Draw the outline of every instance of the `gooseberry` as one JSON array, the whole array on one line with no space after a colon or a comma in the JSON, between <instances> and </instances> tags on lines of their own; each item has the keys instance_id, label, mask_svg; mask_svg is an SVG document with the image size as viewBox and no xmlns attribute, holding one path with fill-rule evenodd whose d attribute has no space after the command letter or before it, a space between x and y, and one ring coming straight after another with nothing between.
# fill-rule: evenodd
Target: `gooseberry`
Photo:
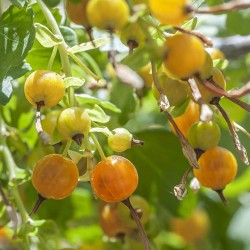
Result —
<instances>
[{"instance_id":1,"label":"gooseberry","mask_svg":"<svg viewBox=\"0 0 250 250\"><path fill-rule=\"evenodd\" d=\"M64 139L68 140L72 139L76 141L80 146L82 142L82 138L88 134L91 127L91 121L89 116L86 110L82 108L78 107L72 107L70 108L64 109L61 113L58 118L57 125L57 129Z\"/></svg>"},{"instance_id":2,"label":"gooseberry","mask_svg":"<svg viewBox=\"0 0 250 250\"><path fill-rule=\"evenodd\" d=\"M220 129L216 122L212 121L206 122L199 121L199 122L193 124L189 129L187 138L191 146L195 149L200 149L204 151L205 151L214 147L217 146L218 143L220 139Z\"/></svg>"},{"instance_id":3,"label":"gooseberry","mask_svg":"<svg viewBox=\"0 0 250 250\"><path fill-rule=\"evenodd\" d=\"M203 85L199 80L195 78L197 86L198 87L202 97L202 100L206 103L210 103L215 97L219 97L217 94L209 90L204 86ZM224 89L226 88L226 82L223 74L218 68L214 67L213 66L211 80L213 81L210 83L216 84L219 88ZM209 81L209 78L208 79Z\"/></svg>"},{"instance_id":4,"label":"gooseberry","mask_svg":"<svg viewBox=\"0 0 250 250\"><path fill-rule=\"evenodd\" d=\"M132 162L125 158L121 156L112 155L100 161L95 167L91 175L91 184L95 195L104 201L109 202L116 202L123 201L130 197L137 187L138 183L138 174L136 169Z\"/></svg>"},{"instance_id":5,"label":"gooseberry","mask_svg":"<svg viewBox=\"0 0 250 250\"><path fill-rule=\"evenodd\" d=\"M158 74L158 78L160 87L162 92L168 99L170 106L174 106L177 105L186 99L189 93L189 87L187 82L185 81L178 80L168 77L166 73L163 72ZM158 100L160 96L160 95L153 81L152 86L152 90L154 97Z\"/></svg>"},{"instance_id":6,"label":"gooseberry","mask_svg":"<svg viewBox=\"0 0 250 250\"><path fill-rule=\"evenodd\" d=\"M187 138L189 128L195 123L199 121L200 120L199 115L200 117L199 105L194 102L191 99L188 105L183 114L177 117L173 118L178 127L184 136ZM173 132L175 132L175 131L171 124L170 125L170 126Z\"/></svg>"},{"instance_id":7,"label":"gooseberry","mask_svg":"<svg viewBox=\"0 0 250 250\"><path fill-rule=\"evenodd\" d=\"M156 0L158 1L153 0L149 0L149 5L152 13L162 24L169 25L178 25L189 19L192 15L192 9L188 0Z\"/></svg>"},{"instance_id":8,"label":"gooseberry","mask_svg":"<svg viewBox=\"0 0 250 250\"><path fill-rule=\"evenodd\" d=\"M91 25L103 30L107 30L112 31L119 29L118 30L125 26L125 25L128 21L129 17L129 8L125 0L90 0L87 5L87 17Z\"/></svg>"},{"instance_id":9,"label":"gooseberry","mask_svg":"<svg viewBox=\"0 0 250 250\"><path fill-rule=\"evenodd\" d=\"M54 72L46 70L37 70L30 74L26 80L24 86L24 91L26 99L33 105L37 107L37 106L41 107L48 108L55 106L63 97L65 93L65 89L64 84L62 77L58 74Z\"/></svg>"},{"instance_id":10,"label":"gooseberry","mask_svg":"<svg viewBox=\"0 0 250 250\"><path fill-rule=\"evenodd\" d=\"M32 183L39 195L37 202L33 209L31 213L36 212L39 207L41 203L44 199L53 199L58 200L63 199L70 195L74 190L78 182L79 172L78 174L78 169L75 163L71 160L59 154L50 154L45 156L41 159L39 161L36 165L33 170L32 177Z\"/></svg>"},{"instance_id":11,"label":"gooseberry","mask_svg":"<svg viewBox=\"0 0 250 250\"><path fill-rule=\"evenodd\" d=\"M195 177L197 178L201 185L212 189L216 191L223 190L227 184L231 182L235 177L237 173L237 162L235 157L228 149L221 147L217 146L210 149L205 152L199 157L198 162L200 168L193 170Z\"/></svg>"},{"instance_id":12,"label":"gooseberry","mask_svg":"<svg viewBox=\"0 0 250 250\"><path fill-rule=\"evenodd\" d=\"M165 45L166 51L166 57L164 60L164 64L168 71L172 74L181 79L185 79L190 77L194 75L199 72L202 68L205 62L206 58L205 50L203 44L200 39L193 35L182 33L180 34L176 34L171 37L167 38Z\"/></svg>"},{"instance_id":13,"label":"gooseberry","mask_svg":"<svg viewBox=\"0 0 250 250\"><path fill-rule=\"evenodd\" d=\"M183 218L175 217L170 220L170 230L175 233L181 236L186 242L191 243L195 243L205 238L208 232L210 224L209 222L209 218L205 210L204 210L200 208L196 208L189 217L185 218Z\"/></svg>"}]
</instances>

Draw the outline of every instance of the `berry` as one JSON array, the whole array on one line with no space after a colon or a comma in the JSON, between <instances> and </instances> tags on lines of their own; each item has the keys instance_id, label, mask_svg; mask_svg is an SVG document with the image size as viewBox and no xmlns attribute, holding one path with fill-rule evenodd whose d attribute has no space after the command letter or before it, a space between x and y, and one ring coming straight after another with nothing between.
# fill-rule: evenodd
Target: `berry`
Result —
<instances>
[{"instance_id":1,"label":"berry","mask_svg":"<svg viewBox=\"0 0 250 250\"><path fill-rule=\"evenodd\" d=\"M211 82L212 79L212 83L214 82L220 88L225 89L226 87L226 82L223 74L218 68L214 67L213 66L211 80L208 77L208 81L210 80ZM215 97L219 97L217 94L209 90L199 82L200 81L196 79L196 83L202 96L202 100L206 103L210 103Z\"/></svg>"},{"instance_id":2,"label":"berry","mask_svg":"<svg viewBox=\"0 0 250 250\"><path fill-rule=\"evenodd\" d=\"M192 10L190 6L189 1L185 0L156 0L158 1L153 0L149 0L149 3L152 14L163 24L168 25L177 25L181 24L185 21L190 18L192 14Z\"/></svg>"},{"instance_id":3,"label":"berry","mask_svg":"<svg viewBox=\"0 0 250 250\"><path fill-rule=\"evenodd\" d=\"M166 95L170 104L170 106L176 106L187 98L189 91L189 87L187 82L170 78L164 73L160 73L159 75L158 73L159 84L162 91L162 93ZM154 83L152 83L152 90L153 94L157 100L158 100L160 96L158 91Z\"/></svg>"},{"instance_id":4,"label":"berry","mask_svg":"<svg viewBox=\"0 0 250 250\"><path fill-rule=\"evenodd\" d=\"M117 208L119 203L106 203L102 202L99 211L99 217L100 225L105 235L109 237L113 237L120 238L122 239L128 231L128 229L121 221L119 216L117 212ZM122 205L126 208L123 204ZM129 213L129 211L127 208L126 211L127 209Z\"/></svg>"},{"instance_id":5,"label":"berry","mask_svg":"<svg viewBox=\"0 0 250 250\"><path fill-rule=\"evenodd\" d=\"M86 28L89 28L90 26L89 22L88 21L86 11L86 7L89 1L90 0L66 0L66 6L65 6L67 14L71 21L77 24L82 25Z\"/></svg>"},{"instance_id":6,"label":"berry","mask_svg":"<svg viewBox=\"0 0 250 250\"><path fill-rule=\"evenodd\" d=\"M66 109L62 111L59 117L58 116L57 128L59 132L63 137L63 138L67 140L74 139L80 146L82 138L88 134L91 127L91 121L89 116L86 110L82 108L78 107L72 107Z\"/></svg>"},{"instance_id":7,"label":"berry","mask_svg":"<svg viewBox=\"0 0 250 250\"><path fill-rule=\"evenodd\" d=\"M49 71L45 70L37 70L30 74L26 80L24 86L24 91L26 99L33 105L36 106L42 106L45 108L49 108L55 106L63 97L65 93L65 89L63 80L60 75L54 72Z\"/></svg>"},{"instance_id":8,"label":"berry","mask_svg":"<svg viewBox=\"0 0 250 250\"><path fill-rule=\"evenodd\" d=\"M123 44L129 47L130 51L134 50L133 49L138 47L144 45L146 38L146 36L139 24L135 22L131 23L130 23L122 29L120 34L120 38Z\"/></svg>"},{"instance_id":9,"label":"berry","mask_svg":"<svg viewBox=\"0 0 250 250\"><path fill-rule=\"evenodd\" d=\"M71 160L59 154L49 154L41 159L36 165L33 170L32 177L32 183L37 191L43 198L48 199L55 199L57 200L65 198L71 194L75 188L78 182L78 169L75 163Z\"/></svg>"},{"instance_id":10,"label":"berry","mask_svg":"<svg viewBox=\"0 0 250 250\"><path fill-rule=\"evenodd\" d=\"M187 137L190 144L194 149L200 149L204 151L208 150L216 146L217 146L218 143L220 139L220 129L218 125L214 122L213 121L207 122L203 122L201 121L196 123L191 126L188 132L188 137Z\"/></svg>"},{"instance_id":11,"label":"berry","mask_svg":"<svg viewBox=\"0 0 250 250\"><path fill-rule=\"evenodd\" d=\"M117 128L112 131L113 133L108 136L108 143L111 149L116 152L122 152L132 147L131 146L131 145L133 137L132 135L127 129L123 128Z\"/></svg>"},{"instance_id":12,"label":"berry","mask_svg":"<svg viewBox=\"0 0 250 250\"><path fill-rule=\"evenodd\" d=\"M47 114L46 114L44 118L41 122L43 130L51 136L52 136L57 126L57 120L61 112L61 110L54 110L52 111L51 111Z\"/></svg>"},{"instance_id":13,"label":"berry","mask_svg":"<svg viewBox=\"0 0 250 250\"><path fill-rule=\"evenodd\" d=\"M212 75L213 65L213 61L209 53L205 50L205 54L206 56L204 65L202 67L199 72L200 76L202 79L206 79L210 77Z\"/></svg>"},{"instance_id":14,"label":"berry","mask_svg":"<svg viewBox=\"0 0 250 250\"><path fill-rule=\"evenodd\" d=\"M187 137L189 128L195 123L199 121L199 114L200 116L199 109L199 105L190 100L190 101L185 111L182 115L179 116L174 118L174 120L180 130L187 139ZM175 132L172 126L173 125L170 125L173 131Z\"/></svg>"},{"instance_id":15,"label":"berry","mask_svg":"<svg viewBox=\"0 0 250 250\"><path fill-rule=\"evenodd\" d=\"M204 64L206 59L206 55L204 47L200 39L195 36L188 34L183 33L181 34L176 34L171 37L167 38L165 45L166 51L166 57L164 61L165 66L170 73L181 79L185 79L190 77L200 72Z\"/></svg>"},{"instance_id":16,"label":"berry","mask_svg":"<svg viewBox=\"0 0 250 250\"><path fill-rule=\"evenodd\" d=\"M181 218L175 217L170 220L170 230L175 233L181 236L185 241L189 243L193 243L198 242L205 238L208 232L210 224L209 222L209 218L205 210L204 210L200 208L195 210L194 210L192 214L189 217L185 218ZM189 229L192 228L192 230Z\"/></svg>"},{"instance_id":17,"label":"berry","mask_svg":"<svg viewBox=\"0 0 250 250\"><path fill-rule=\"evenodd\" d=\"M208 48L205 50L207 50L213 60L220 59L225 59L225 57L224 53L220 50L216 48Z\"/></svg>"},{"instance_id":18,"label":"berry","mask_svg":"<svg viewBox=\"0 0 250 250\"><path fill-rule=\"evenodd\" d=\"M91 184L95 195L104 201L109 202L116 202L123 201L130 197L137 187L138 183L138 174L136 169L134 165L127 159L121 156L112 155L99 162L95 167L92 173L91 178Z\"/></svg>"},{"instance_id":19,"label":"berry","mask_svg":"<svg viewBox=\"0 0 250 250\"><path fill-rule=\"evenodd\" d=\"M88 4L87 5L87 17L91 25L103 30L107 30L112 31L119 29L118 30L125 26L125 25L128 21L129 17L129 8L125 0L90 0Z\"/></svg>"},{"instance_id":20,"label":"berry","mask_svg":"<svg viewBox=\"0 0 250 250\"><path fill-rule=\"evenodd\" d=\"M223 190L227 184L231 182L235 177L237 173L237 162L234 156L230 151L225 148L219 147L217 146L203 153L198 160L198 163L201 169L194 169L194 174L202 186L218 191L219 190Z\"/></svg>"}]
</instances>

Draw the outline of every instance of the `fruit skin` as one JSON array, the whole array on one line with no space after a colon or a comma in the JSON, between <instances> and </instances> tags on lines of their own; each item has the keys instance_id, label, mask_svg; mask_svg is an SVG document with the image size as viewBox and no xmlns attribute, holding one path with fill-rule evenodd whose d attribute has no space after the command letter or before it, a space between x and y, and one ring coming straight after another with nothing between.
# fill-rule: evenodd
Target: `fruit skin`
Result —
<instances>
[{"instance_id":1,"label":"fruit skin","mask_svg":"<svg viewBox=\"0 0 250 250\"><path fill-rule=\"evenodd\" d=\"M76 135L79 134L86 136L88 133L91 127L91 121L89 116L86 110L82 108L78 107L72 107L66 109L62 111L58 118L57 126L58 132L62 135L64 139L69 140Z\"/></svg>"},{"instance_id":2,"label":"fruit skin","mask_svg":"<svg viewBox=\"0 0 250 250\"><path fill-rule=\"evenodd\" d=\"M198 160L198 163L201 169L194 169L193 171L195 176L203 187L207 187L217 191L219 190L223 190L227 184L231 182L235 177L237 173L237 162L235 157L230 151L225 148L217 146L203 153Z\"/></svg>"},{"instance_id":3,"label":"fruit skin","mask_svg":"<svg viewBox=\"0 0 250 250\"><path fill-rule=\"evenodd\" d=\"M209 53L205 50L205 56L206 54L205 62L201 69L199 73L201 78L203 79L207 79L208 78L212 75L213 65L213 61Z\"/></svg>"},{"instance_id":4,"label":"fruit skin","mask_svg":"<svg viewBox=\"0 0 250 250\"><path fill-rule=\"evenodd\" d=\"M209 218L205 210L201 209L202 208L197 208L189 217L185 218L181 218L175 217L170 220L170 230L175 233L181 236L186 242L190 243L194 243L200 241L205 238L208 232L210 225Z\"/></svg>"},{"instance_id":5,"label":"fruit skin","mask_svg":"<svg viewBox=\"0 0 250 250\"><path fill-rule=\"evenodd\" d=\"M99 219L100 225L105 235L109 237L121 237L128 233L128 228L125 227L121 221L119 216L118 213L117 208L119 203L106 203L102 202L100 205L99 214Z\"/></svg>"},{"instance_id":6,"label":"fruit skin","mask_svg":"<svg viewBox=\"0 0 250 250\"><path fill-rule=\"evenodd\" d=\"M32 104L32 105L37 106L37 104L43 102L44 105L40 105L46 108L50 108L56 105L63 97L65 93L65 89L63 80L60 75L54 72L46 70L37 70L30 74L26 80L24 86L24 91L26 99Z\"/></svg>"},{"instance_id":7,"label":"fruit skin","mask_svg":"<svg viewBox=\"0 0 250 250\"><path fill-rule=\"evenodd\" d=\"M117 29L121 29L128 22L129 16L129 8L125 0L90 0L88 4L87 5L87 17L91 25L103 30L108 30L113 31Z\"/></svg>"},{"instance_id":8,"label":"fruit skin","mask_svg":"<svg viewBox=\"0 0 250 250\"><path fill-rule=\"evenodd\" d=\"M52 111L51 111L47 114L46 114L44 119L41 122L43 130L51 136L52 136L57 126L57 120L61 112L61 110L54 110Z\"/></svg>"},{"instance_id":9,"label":"fruit skin","mask_svg":"<svg viewBox=\"0 0 250 250\"><path fill-rule=\"evenodd\" d=\"M181 24L192 16L191 10L190 8L189 1L185 0L149 0L149 5L152 13L162 24L171 25L177 25Z\"/></svg>"},{"instance_id":10,"label":"fruit skin","mask_svg":"<svg viewBox=\"0 0 250 250\"><path fill-rule=\"evenodd\" d=\"M86 9L87 3L88 5L89 0L78 0L74 1L66 0L66 6L65 6L67 14L71 21L77 24L83 25L85 28L89 28L90 26L89 22L87 18Z\"/></svg>"},{"instance_id":11,"label":"fruit skin","mask_svg":"<svg viewBox=\"0 0 250 250\"><path fill-rule=\"evenodd\" d=\"M205 50L207 50L213 60L220 59L225 59L225 57L224 53L220 50L216 48L208 48Z\"/></svg>"},{"instance_id":12,"label":"fruit skin","mask_svg":"<svg viewBox=\"0 0 250 250\"><path fill-rule=\"evenodd\" d=\"M152 84L153 80L153 78L151 72L151 64L149 63L139 69L138 70L137 72L142 78L146 87L150 88Z\"/></svg>"},{"instance_id":13,"label":"fruit skin","mask_svg":"<svg viewBox=\"0 0 250 250\"><path fill-rule=\"evenodd\" d=\"M202 68L205 62L206 58L205 50L203 45L199 38L189 34L181 33L183 34L177 34L172 36L167 39L165 43L166 53L166 57L164 60L164 64L168 71L175 76L180 79L185 79L190 77L199 72Z\"/></svg>"},{"instance_id":14,"label":"fruit skin","mask_svg":"<svg viewBox=\"0 0 250 250\"><path fill-rule=\"evenodd\" d=\"M59 154L49 154L41 159L36 165L33 170L32 177L32 183L37 191L43 198L48 199L56 199L56 200L65 198L71 194L75 188L78 182L78 177L79 177L77 165L71 160Z\"/></svg>"},{"instance_id":15,"label":"fruit skin","mask_svg":"<svg viewBox=\"0 0 250 250\"><path fill-rule=\"evenodd\" d=\"M121 31L120 36L122 43L132 49L139 47L144 45L146 38L146 36L142 29L138 23L134 22L135 23L130 23L124 27Z\"/></svg>"},{"instance_id":16,"label":"fruit skin","mask_svg":"<svg viewBox=\"0 0 250 250\"><path fill-rule=\"evenodd\" d=\"M201 121L196 123L191 126L188 132L188 137L187 137L190 144L194 149L200 149L204 151L208 150L216 146L217 146L218 142L219 142L221 133L220 130L219 126L214 121L204 122Z\"/></svg>"},{"instance_id":17,"label":"fruit skin","mask_svg":"<svg viewBox=\"0 0 250 250\"><path fill-rule=\"evenodd\" d=\"M195 79L196 81L196 83L202 96L202 99L204 102L209 104L213 98L217 97L219 96L215 93L209 90L200 83L199 80ZM213 66L212 73L212 77L211 77L214 83L218 85L220 88L225 89L226 89L226 82L223 74L218 68L214 67Z\"/></svg>"},{"instance_id":18,"label":"fruit skin","mask_svg":"<svg viewBox=\"0 0 250 250\"><path fill-rule=\"evenodd\" d=\"M108 136L108 142L109 146L113 151L118 152L122 152L130 148L131 148L131 144L133 136L132 135L127 129L123 128L117 128L112 131L113 132L112 134Z\"/></svg>"},{"instance_id":19,"label":"fruit skin","mask_svg":"<svg viewBox=\"0 0 250 250\"><path fill-rule=\"evenodd\" d=\"M170 106L175 106L177 105L186 99L189 93L189 87L187 82L174 79L173 79L169 77L163 72L159 74L158 73L158 78L160 87L162 91L167 97L170 104ZM160 96L160 95L153 81L152 86L152 87L151 87L154 97L158 100Z\"/></svg>"},{"instance_id":20,"label":"fruit skin","mask_svg":"<svg viewBox=\"0 0 250 250\"><path fill-rule=\"evenodd\" d=\"M180 130L187 139L188 132L190 127L195 123L199 121L199 114L200 116L199 109L199 105L190 100L190 101L184 113L181 115L177 117L173 118ZM170 125L170 126L173 132L175 133L175 131L171 124Z\"/></svg>"},{"instance_id":21,"label":"fruit skin","mask_svg":"<svg viewBox=\"0 0 250 250\"><path fill-rule=\"evenodd\" d=\"M91 185L96 196L102 200L110 203L122 201L130 197L137 187L138 183L138 174L136 169L134 165L127 159L121 156L112 155L99 162L95 167L91 175Z\"/></svg>"}]
</instances>

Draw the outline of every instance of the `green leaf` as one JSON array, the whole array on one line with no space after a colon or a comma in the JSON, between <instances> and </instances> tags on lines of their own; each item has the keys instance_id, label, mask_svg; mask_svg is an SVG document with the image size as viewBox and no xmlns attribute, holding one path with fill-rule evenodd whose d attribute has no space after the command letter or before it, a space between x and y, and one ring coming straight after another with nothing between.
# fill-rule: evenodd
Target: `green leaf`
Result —
<instances>
[{"instance_id":1,"label":"green leaf","mask_svg":"<svg viewBox=\"0 0 250 250\"><path fill-rule=\"evenodd\" d=\"M198 21L198 19L199 18L195 17L193 18L185 23L186 24L182 25L183 28L189 30L194 30L197 25Z\"/></svg>"},{"instance_id":2,"label":"green leaf","mask_svg":"<svg viewBox=\"0 0 250 250\"><path fill-rule=\"evenodd\" d=\"M62 39L53 34L47 27L39 23L35 23L36 33L36 38L42 46L47 48L54 47L54 46L59 44L62 43Z\"/></svg>"},{"instance_id":3,"label":"green leaf","mask_svg":"<svg viewBox=\"0 0 250 250\"><path fill-rule=\"evenodd\" d=\"M68 49L69 52L73 53L77 53L86 51L98 48L107 44L110 43L110 38L99 38L97 39L92 42L80 43L82 44L76 45Z\"/></svg>"},{"instance_id":4,"label":"green leaf","mask_svg":"<svg viewBox=\"0 0 250 250\"><path fill-rule=\"evenodd\" d=\"M250 10L248 9L240 11L228 13L226 23L226 28L233 33L239 35L246 35L250 34L249 26L250 20Z\"/></svg>"},{"instance_id":5,"label":"green leaf","mask_svg":"<svg viewBox=\"0 0 250 250\"><path fill-rule=\"evenodd\" d=\"M4 76L11 67L16 66L22 62L25 58L28 52L32 47L35 36L35 30L33 24L33 12L31 8L25 8L19 9L15 6L11 6L2 16L0 20L0 48L1 54L0 75L0 79L3 79Z\"/></svg>"},{"instance_id":6,"label":"green leaf","mask_svg":"<svg viewBox=\"0 0 250 250\"><path fill-rule=\"evenodd\" d=\"M102 133L106 135L107 136L111 135L113 133L106 127L95 127L91 128L90 132L96 133L94 132L101 133Z\"/></svg>"},{"instance_id":7,"label":"green leaf","mask_svg":"<svg viewBox=\"0 0 250 250\"><path fill-rule=\"evenodd\" d=\"M78 39L76 34L74 30L66 26L60 26L60 30L63 36L65 41L68 46L73 46L77 44L78 44Z\"/></svg>"},{"instance_id":8,"label":"green leaf","mask_svg":"<svg viewBox=\"0 0 250 250\"><path fill-rule=\"evenodd\" d=\"M43 0L43 1L47 6L52 8L53 7L57 6L60 2L60 0Z\"/></svg>"},{"instance_id":9,"label":"green leaf","mask_svg":"<svg viewBox=\"0 0 250 250\"><path fill-rule=\"evenodd\" d=\"M113 104L113 103L96 98L96 97L85 94L75 94L75 96L79 104L88 104L86 103L92 104L96 104L104 108L114 112L116 113L120 113L121 111L118 107Z\"/></svg>"},{"instance_id":10,"label":"green leaf","mask_svg":"<svg viewBox=\"0 0 250 250\"><path fill-rule=\"evenodd\" d=\"M87 109L87 111L91 119L91 121L95 122L106 123L110 120L110 117L106 115L106 114L101 107L96 104L95 104L93 109Z\"/></svg>"},{"instance_id":11,"label":"green leaf","mask_svg":"<svg viewBox=\"0 0 250 250\"><path fill-rule=\"evenodd\" d=\"M78 88L84 85L85 81L84 79L81 79L77 77L66 77L65 79L64 77L64 82L65 88L74 87Z\"/></svg>"},{"instance_id":12,"label":"green leaf","mask_svg":"<svg viewBox=\"0 0 250 250\"><path fill-rule=\"evenodd\" d=\"M9 71L8 70L7 75L13 77L11 78L16 79L22 76L27 73L27 72L31 70L31 68L29 64L26 62L24 61L22 62L16 66L15 67L11 67Z\"/></svg>"},{"instance_id":13,"label":"green leaf","mask_svg":"<svg viewBox=\"0 0 250 250\"><path fill-rule=\"evenodd\" d=\"M13 90L11 82L14 79L11 77L7 77L3 79L1 84L0 85L0 105L6 105L9 101L12 95Z\"/></svg>"},{"instance_id":14,"label":"green leaf","mask_svg":"<svg viewBox=\"0 0 250 250\"><path fill-rule=\"evenodd\" d=\"M0 90L1 104L6 104L9 100L11 96L11 81L8 75L4 81L3 80L11 67L15 67L22 63L32 46L34 41L35 35L35 30L33 24L33 12L31 8L24 7L20 9L13 5L7 11L2 14L0 21L0 49L1 53L0 76Z\"/></svg>"}]
</instances>

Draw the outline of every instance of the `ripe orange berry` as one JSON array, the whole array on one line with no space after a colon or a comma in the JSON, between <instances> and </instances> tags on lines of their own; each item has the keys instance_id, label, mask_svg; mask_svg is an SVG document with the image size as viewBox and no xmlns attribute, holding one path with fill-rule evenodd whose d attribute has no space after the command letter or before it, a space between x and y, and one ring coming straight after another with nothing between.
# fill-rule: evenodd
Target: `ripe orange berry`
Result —
<instances>
[{"instance_id":1,"label":"ripe orange berry","mask_svg":"<svg viewBox=\"0 0 250 250\"><path fill-rule=\"evenodd\" d=\"M217 146L203 153L198 160L198 163L201 169L194 169L194 174L202 186L218 191L219 190L223 190L227 184L231 182L235 177L237 173L237 162L235 157L230 151L225 148Z\"/></svg>"},{"instance_id":2,"label":"ripe orange berry","mask_svg":"<svg viewBox=\"0 0 250 250\"><path fill-rule=\"evenodd\" d=\"M33 105L35 106L39 105L48 108L55 106L63 97L65 93L65 88L63 80L59 74L46 70L37 70L30 74L26 80L24 86L24 91L26 99Z\"/></svg>"},{"instance_id":3,"label":"ripe orange berry","mask_svg":"<svg viewBox=\"0 0 250 250\"><path fill-rule=\"evenodd\" d=\"M129 197L130 197L137 187L138 183L138 174L136 169L134 165L127 159L121 156L112 155L101 161L96 165L92 173L91 178L91 184L94 192L96 196L103 200L107 202L116 202L123 201Z\"/></svg>"},{"instance_id":4,"label":"ripe orange berry","mask_svg":"<svg viewBox=\"0 0 250 250\"><path fill-rule=\"evenodd\" d=\"M56 200L65 198L71 194L75 188L78 182L78 177L79 177L77 165L71 160L59 154L49 154L41 159L37 164L33 170L32 177L32 183L35 188L40 196L41 196L45 199L56 199Z\"/></svg>"},{"instance_id":5,"label":"ripe orange berry","mask_svg":"<svg viewBox=\"0 0 250 250\"><path fill-rule=\"evenodd\" d=\"M188 132L190 128L192 125L200 120L199 117L200 114L199 109L199 105L190 100L190 101L185 111L182 115L179 116L174 118L174 120L182 133L187 139ZM175 132L173 127L170 124L171 129Z\"/></svg>"},{"instance_id":6,"label":"ripe orange berry","mask_svg":"<svg viewBox=\"0 0 250 250\"><path fill-rule=\"evenodd\" d=\"M192 214L189 217L185 218L181 218L175 217L170 220L170 230L175 233L181 236L186 242L190 243L194 243L199 241L205 238L208 232L210 224L209 222L209 218L205 210L204 210L200 208L195 210L194 210ZM192 230L189 229L192 228Z\"/></svg>"},{"instance_id":7,"label":"ripe orange berry","mask_svg":"<svg viewBox=\"0 0 250 250\"><path fill-rule=\"evenodd\" d=\"M164 61L165 66L169 72L178 78L183 79L188 78L201 71L206 59L206 55L205 50L203 44L200 39L193 35L183 33L177 34L171 37L167 38L165 45L166 51L166 57Z\"/></svg>"},{"instance_id":8,"label":"ripe orange berry","mask_svg":"<svg viewBox=\"0 0 250 250\"><path fill-rule=\"evenodd\" d=\"M149 0L149 3L152 14L163 24L168 25L178 25L182 23L191 17L192 13L192 10L190 6L190 2L187 0Z\"/></svg>"}]
</instances>

